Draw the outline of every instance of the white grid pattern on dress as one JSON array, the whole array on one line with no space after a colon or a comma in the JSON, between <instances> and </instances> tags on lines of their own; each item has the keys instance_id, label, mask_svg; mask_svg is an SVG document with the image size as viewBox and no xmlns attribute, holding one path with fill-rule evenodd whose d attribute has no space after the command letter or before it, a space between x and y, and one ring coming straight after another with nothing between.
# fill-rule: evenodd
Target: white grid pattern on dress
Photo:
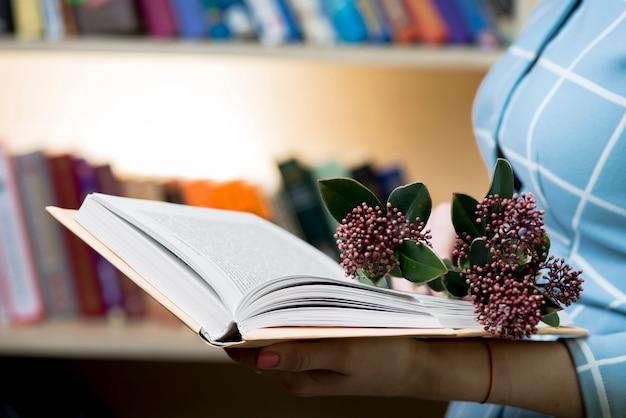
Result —
<instances>
[{"instance_id":1,"label":"white grid pattern on dress","mask_svg":"<svg viewBox=\"0 0 626 418\"><path fill-rule=\"evenodd\" d=\"M536 177L538 173L564 190L580 198L572 223L574 234L574 240L571 250L570 258L585 270L586 274L600 287L615 299L608 306L613 309L626 302L626 294L601 275L578 253L580 238L579 226L586 204L593 204L615 214L626 217L626 209L593 195L593 189L615 144L623 135L626 128L626 112L622 117L613 132L595 166L592 174L584 190L558 176L532 159L532 141L535 126L543 111L556 92L565 81L576 84L595 95L622 107L626 108L626 97L609 90L574 72L574 67L602 40L626 20L626 11L624 11L582 50L567 68L561 66L546 58L537 59L537 65L553 73L559 77L547 94L533 116L528 132L525 156L507 148L501 149L507 156L527 168L534 188L547 209L545 199L541 193ZM591 349L585 341L575 340L588 363L576 368L579 374L590 370L595 385L603 417L610 418L612 414L600 367L606 365L612 365L626 362L626 355L596 360ZM477 127L473 130L477 138L493 150L496 146L496 141L489 130ZM538 57L535 53L513 45L507 52L524 60L533 61ZM570 239L551 230L549 235L554 236L567 245L572 244ZM580 305L571 310L570 318L575 319L585 308Z\"/></svg>"}]
</instances>

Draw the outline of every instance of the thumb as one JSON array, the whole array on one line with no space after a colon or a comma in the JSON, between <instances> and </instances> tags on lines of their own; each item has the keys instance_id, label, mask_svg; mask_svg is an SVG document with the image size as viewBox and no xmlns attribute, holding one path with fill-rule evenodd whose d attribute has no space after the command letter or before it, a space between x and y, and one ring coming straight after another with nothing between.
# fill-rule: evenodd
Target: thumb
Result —
<instances>
[{"instance_id":1,"label":"thumb","mask_svg":"<svg viewBox=\"0 0 626 418\"><path fill-rule=\"evenodd\" d=\"M342 352L340 345L327 341L322 343L318 342L296 342L280 343L262 349L257 358L256 366L260 369L270 369L283 371L298 372L314 370L329 370L338 371L341 365L338 354Z\"/></svg>"}]
</instances>

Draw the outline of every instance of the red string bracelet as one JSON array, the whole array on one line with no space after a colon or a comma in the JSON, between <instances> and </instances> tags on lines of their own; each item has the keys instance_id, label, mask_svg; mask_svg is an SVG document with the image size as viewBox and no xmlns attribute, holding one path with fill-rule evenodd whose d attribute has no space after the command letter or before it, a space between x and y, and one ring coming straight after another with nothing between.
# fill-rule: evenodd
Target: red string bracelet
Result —
<instances>
[{"instance_id":1,"label":"red string bracelet","mask_svg":"<svg viewBox=\"0 0 626 418\"><path fill-rule=\"evenodd\" d=\"M492 391L493 381L493 357L491 347L487 339L481 339L481 340L485 345L487 349L488 356L489 362L489 380L488 389L486 394L482 402L479 403L484 404L488 401Z\"/></svg>"}]
</instances>

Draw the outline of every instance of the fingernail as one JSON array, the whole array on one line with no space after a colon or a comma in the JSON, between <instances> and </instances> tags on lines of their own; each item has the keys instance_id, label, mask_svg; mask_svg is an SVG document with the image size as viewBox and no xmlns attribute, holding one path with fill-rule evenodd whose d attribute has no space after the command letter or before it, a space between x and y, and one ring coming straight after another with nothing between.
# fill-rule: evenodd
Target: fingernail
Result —
<instances>
[{"instance_id":1,"label":"fingernail","mask_svg":"<svg viewBox=\"0 0 626 418\"><path fill-rule=\"evenodd\" d=\"M270 369L274 368L279 364L280 358L278 354L274 352L269 351L260 353L257 359L256 367L260 369Z\"/></svg>"}]
</instances>

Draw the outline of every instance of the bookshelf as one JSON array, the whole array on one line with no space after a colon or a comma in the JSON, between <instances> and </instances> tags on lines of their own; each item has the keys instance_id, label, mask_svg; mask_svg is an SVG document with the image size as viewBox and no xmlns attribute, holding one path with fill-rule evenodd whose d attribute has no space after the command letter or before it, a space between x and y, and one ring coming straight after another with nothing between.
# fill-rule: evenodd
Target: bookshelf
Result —
<instances>
[{"instance_id":1,"label":"bookshelf","mask_svg":"<svg viewBox=\"0 0 626 418\"><path fill-rule=\"evenodd\" d=\"M105 53L158 54L169 54L224 57L258 58L318 62L412 68L487 70L502 53L501 49L482 49L471 46L464 47L454 46L431 47L419 46L375 46L371 45L353 46L335 46L323 47L299 44L270 47L252 43L219 43L172 40L157 40L145 38L81 38L58 41L23 41L10 39L0 40L0 52L50 52L77 53L82 52Z\"/></svg>"},{"instance_id":2,"label":"bookshelf","mask_svg":"<svg viewBox=\"0 0 626 418\"><path fill-rule=\"evenodd\" d=\"M229 359L222 350L208 345L186 328L172 324L160 325L156 323L144 321L139 322L121 322L101 320L84 320L58 321L49 320L35 325L8 327L0 327L0 356L19 356L81 359L156 360L225 362Z\"/></svg>"}]
</instances>

